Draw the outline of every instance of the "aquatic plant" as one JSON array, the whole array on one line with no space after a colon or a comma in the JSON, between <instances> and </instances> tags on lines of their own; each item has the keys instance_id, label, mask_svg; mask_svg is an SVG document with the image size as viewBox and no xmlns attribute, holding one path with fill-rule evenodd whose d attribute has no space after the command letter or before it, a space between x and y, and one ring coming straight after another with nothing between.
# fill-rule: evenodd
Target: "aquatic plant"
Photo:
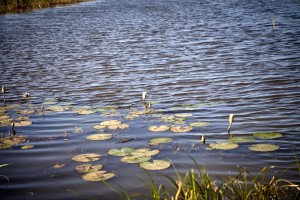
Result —
<instances>
[{"instance_id":1,"label":"aquatic plant","mask_svg":"<svg viewBox=\"0 0 300 200\"><path fill-rule=\"evenodd\" d=\"M254 151L264 152L275 151L279 149L280 147L280 146L273 144L254 144L249 147L248 148L249 150Z\"/></svg>"},{"instance_id":2,"label":"aquatic plant","mask_svg":"<svg viewBox=\"0 0 300 200\"><path fill-rule=\"evenodd\" d=\"M255 132L257 133L253 133L254 138L263 140L266 139L274 139L279 138L283 136L282 133L276 132Z\"/></svg>"},{"instance_id":3,"label":"aquatic plant","mask_svg":"<svg viewBox=\"0 0 300 200\"><path fill-rule=\"evenodd\" d=\"M256 139L252 136L245 136L239 135L241 136L231 135L230 140L230 142L237 143L243 143L254 142L255 140Z\"/></svg>"},{"instance_id":4,"label":"aquatic plant","mask_svg":"<svg viewBox=\"0 0 300 200\"><path fill-rule=\"evenodd\" d=\"M84 181L102 181L110 179L114 177L115 175L115 173L107 173L105 172L107 171L104 170L100 171L90 172L83 175L82 177Z\"/></svg>"},{"instance_id":5,"label":"aquatic plant","mask_svg":"<svg viewBox=\"0 0 300 200\"><path fill-rule=\"evenodd\" d=\"M230 142L220 142L218 143L213 143L209 144L209 147L213 149L224 150L230 150L238 148L239 146L238 144Z\"/></svg>"},{"instance_id":6,"label":"aquatic plant","mask_svg":"<svg viewBox=\"0 0 300 200\"><path fill-rule=\"evenodd\" d=\"M147 170L162 170L167 168L170 167L171 163L169 161L161 160L154 160L151 162L144 162L140 163L140 167Z\"/></svg>"},{"instance_id":7,"label":"aquatic plant","mask_svg":"<svg viewBox=\"0 0 300 200\"><path fill-rule=\"evenodd\" d=\"M138 156L131 155L127 156L126 156L121 159L121 162L128 163L132 163L130 164L136 163L140 163L148 161L151 159L151 156L142 156L142 158L139 154Z\"/></svg>"},{"instance_id":8,"label":"aquatic plant","mask_svg":"<svg viewBox=\"0 0 300 200\"><path fill-rule=\"evenodd\" d=\"M78 162L90 162L99 160L101 156L100 154L92 153L85 153L87 154L83 154L77 155L72 157L72 160Z\"/></svg>"},{"instance_id":9,"label":"aquatic plant","mask_svg":"<svg viewBox=\"0 0 300 200\"><path fill-rule=\"evenodd\" d=\"M118 149L117 149L113 148L115 149L110 149L108 152L109 155L118 156L125 156L130 155L131 152L135 150L132 148L126 147L121 148L120 150Z\"/></svg>"},{"instance_id":10,"label":"aquatic plant","mask_svg":"<svg viewBox=\"0 0 300 200\"><path fill-rule=\"evenodd\" d=\"M52 168L57 169L59 169L66 166L67 165L63 163L60 163L53 165Z\"/></svg>"},{"instance_id":11,"label":"aquatic plant","mask_svg":"<svg viewBox=\"0 0 300 200\"><path fill-rule=\"evenodd\" d=\"M22 146L21 149L26 150L26 149L30 149L34 147L33 145L24 145L26 146Z\"/></svg>"},{"instance_id":12,"label":"aquatic plant","mask_svg":"<svg viewBox=\"0 0 300 200\"><path fill-rule=\"evenodd\" d=\"M25 138L27 137L21 135L20 136L8 137L0 138L0 149L4 149L9 148L18 144L22 142L25 142Z\"/></svg>"},{"instance_id":13,"label":"aquatic plant","mask_svg":"<svg viewBox=\"0 0 300 200\"><path fill-rule=\"evenodd\" d=\"M107 140L111 138L112 136L112 134L98 133L100 134L93 134L86 137L86 139L91 140Z\"/></svg>"},{"instance_id":14,"label":"aquatic plant","mask_svg":"<svg viewBox=\"0 0 300 200\"><path fill-rule=\"evenodd\" d=\"M153 138L155 139L151 139L149 143L150 146L151 144L151 146L160 144L172 142L174 140L171 138Z\"/></svg>"},{"instance_id":15,"label":"aquatic plant","mask_svg":"<svg viewBox=\"0 0 300 200\"><path fill-rule=\"evenodd\" d=\"M234 116L236 116L234 114L230 114L229 117L229 125L227 130L228 132L229 135L230 133L231 126L234 120Z\"/></svg>"},{"instance_id":16,"label":"aquatic plant","mask_svg":"<svg viewBox=\"0 0 300 200\"><path fill-rule=\"evenodd\" d=\"M190 126L174 126L170 128L170 131L178 133L182 133L191 131L193 128Z\"/></svg>"},{"instance_id":17,"label":"aquatic plant","mask_svg":"<svg viewBox=\"0 0 300 200\"><path fill-rule=\"evenodd\" d=\"M165 125L160 125L162 126L152 126L148 127L148 130L154 132L162 132L166 131L170 129L170 127Z\"/></svg>"},{"instance_id":18,"label":"aquatic plant","mask_svg":"<svg viewBox=\"0 0 300 200\"><path fill-rule=\"evenodd\" d=\"M82 173L87 173L99 171L101 169L102 169L103 166L100 164L95 165L89 164L82 164L84 165L80 165L75 167L75 171Z\"/></svg>"}]
</instances>

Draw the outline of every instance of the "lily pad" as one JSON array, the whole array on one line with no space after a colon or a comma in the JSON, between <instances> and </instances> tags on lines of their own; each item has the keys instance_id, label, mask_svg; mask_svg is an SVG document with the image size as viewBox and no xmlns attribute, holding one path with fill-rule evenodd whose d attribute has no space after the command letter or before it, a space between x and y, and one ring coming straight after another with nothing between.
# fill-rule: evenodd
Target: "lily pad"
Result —
<instances>
[{"instance_id":1,"label":"lily pad","mask_svg":"<svg viewBox=\"0 0 300 200\"><path fill-rule=\"evenodd\" d=\"M221 142L219 143L215 143L209 144L209 147L213 149L224 150L231 150L239 147L239 145L235 143L225 142Z\"/></svg>"},{"instance_id":2,"label":"lily pad","mask_svg":"<svg viewBox=\"0 0 300 200\"><path fill-rule=\"evenodd\" d=\"M152 145L156 145L166 143L171 142L174 140L171 138L156 138L151 140L150 140L149 144Z\"/></svg>"},{"instance_id":3,"label":"lily pad","mask_svg":"<svg viewBox=\"0 0 300 200\"><path fill-rule=\"evenodd\" d=\"M91 140L107 140L111 138L112 136L112 134L108 134L102 133L104 134L93 134L86 137L86 139Z\"/></svg>"},{"instance_id":4,"label":"lily pad","mask_svg":"<svg viewBox=\"0 0 300 200\"><path fill-rule=\"evenodd\" d=\"M108 152L109 155L118 156L124 156L131 155L129 154L135 150L132 148L125 147L123 148L119 149L121 150L117 149L110 149Z\"/></svg>"},{"instance_id":5,"label":"lily pad","mask_svg":"<svg viewBox=\"0 0 300 200\"><path fill-rule=\"evenodd\" d=\"M255 132L257 133L253 133L253 136L257 139L262 139L260 140L267 139L274 139L282 137L282 134L278 132Z\"/></svg>"},{"instance_id":6,"label":"lily pad","mask_svg":"<svg viewBox=\"0 0 300 200\"><path fill-rule=\"evenodd\" d=\"M55 165L51 167L57 169L61 168L65 166L65 164L61 163L57 164L55 164Z\"/></svg>"},{"instance_id":7,"label":"lily pad","mask_svg":"<svg viewBox=\"0 0 300 200\"><path fill-rule=\"evenodd\" d=\"M12 121L14 120L10 118L6 119L4 119L0 121L0 127L9 126L10 126Z\"/></svg>"},{"instance_id":8,"label":"lily pad","mask_svg":"<svg viewBox=\"0 0 300 200\"><path fill-rule=\"evenodd\" d=\"M6 115L2 115L1 117L0 115L0 120L5 120L10 118L10 116Z\"/></svg>"},{"instance_id":9,"label":"lily pad","mask_svg":"<svg viewBox=\"0 0 300 200\"><path fill-rule=\"evenodd\" d=\"M161 160L153 160L153 162L146 162L140 163L140 167L145 169L148 170L162 170L167 168L170 167L171 163L169 161Z\"/></svg>"},{"instance_id":10,"label":"lily pad","mask_svg":"<svg viewBox=\"0 0 300 200\"><path fill-rule=\"evenodd\" d=\"M99 160L101 156L100 154L92 153L85 153L87 154L83 154L77 155L72 157L72 160L78 162L90 162Z\"/></svg>"},{"instance_id":11,"label":"lily pad","mask_svg":"<svg viewBox=\"0 0 300 200\"><path fill-rule=\"evenodd\" d=\"M97 171L93 172L90 172L83 175L82 177L84 181L102 181L107 180L114 177L115 175L115 173L106 173L106 171Z\"/></svg>"},{"instance_id":12,"label":"lily pad","mask_svg":"<svg viewBox=\"0 0 300 200\"><path fill-rule=\"evenodd\" d=\"M156 150L152 150L147 148L140 148L142 149L137 149L130 153L130 155L140 157L146 157L150 156L148 157L155 155L159 153L159 150L155 149Z\"/></svg>"},{"instance_id":13,"label":"lily pad","mask_svg":"<svg viewBox=\"0 0 300 200\"><path fill-rule=\"evenodd\" d=\"M110 125L106 127L111 130L122 129L129 128L129 125L127 124L118 124L114 125Z\"/></svg>"},{"instance_id":14,"label":"lily pad","mask_svg":"<svg viewBox=\"0 0 300 200\"><path fill-rule=\"evenodd\" d=\"M150 160L151 158L150 156L146 156L142 157L138 156L126 156L122 158L121 161L121 162L128 163L140 163L145 162Z\"/></svg>"},{"instance_id":15,"label":"lily pad","mask_svg":"<svg viewBox=\"0 0 300 200\"><path fill-rule=\"evenodd\" d=\"M193 128L190 126L174 126L169 129L173 132L187 132L192 130Z\"/></svg>"},{"instance_id":16,"label":"lily pad","mask_svg":"<svg viewBox=\"0 0 300 200\"><path fill-rule=\"evenodd\" d=\"M35 110L31 110L25 109L27 110L22 110L18 113L26 115L27 114L32 114L36 111Z\"/></svg>"},{"instance_id":17,"label":"lily pad","mask_svg":"<svg viewBox=\"0 0 300 200\"><path fill-rule=\"evenodd\" d=\"M96 129L100 130L106 128L106 126L100 125L96 125L92 127L95 129Z\"/></svg>"},{"instance_id":18,"label":"lily pad","mask_svg":"<svg viewBox=\"0 0 300 200\"><path fill-rule=\"evenodd\" d=\"M9 148L22 142L25 142L25 136L15 136L13 137L8 137L0 138L0 149L2 149Z\"/></svg>"},{"instance_id":19,"label":"lily pad","mask_svg":"<svg viewBox=\"0 0 300 200\"><path fill-rule=\"evenodd\" d=\"M76 166L75 169L77 172L83 173L87 173L99 171L103 166L100 164L95 165L89 164L84 164L82 165Z\"/></svg>"},{"instance_id":20,"label":"lily pad","mask_svg":"<svg viewBox=\"0 0 300 200\"><path fill-rule=\"evenodd\" d=\"M180 114L175 114L175 117L184 118L190 117L194 115L191 113L178 113Z\"/></svg>"},{"instance_id":21,"label":"lily pad","mask_svg":"<svg viewBox=\"0 0 300 200\"><path fill-rule=\"evenodd\" d=\"M170 127L165 125L160 125L162 126L151 126L147 129L150 131L157 132L161 132L166 131L170 129Z\"/></svg>"},{"instance_id":22,"label":"lily pad","mask_svg":"<svg viewBox=\"0 0 300 200\"><path fill-rule=\"evenodd\" d=\"M109 121L104 121L100 123L100 125L105 126L109 126L121 124L121 121L115 120L107 120Z\"/></svg>"},{"instance_id":23,"label":"lily pad","mask_svg":"<svg viewBox=\"0 0 300 200\"><path fill-rule=\"evenodd\" d=\"M252 136L232 136L230 139L231 142L237 143L241 143L254 142L255 140L256 139Z\"/></svg>"},{"instance_id":24,"label":"lily pad","mask_svg":"<svg viewBox=\"0 0 300 200\"><path fill-rule=\"evenodd\" d=\"M171 123L175 121L175 116L173 115L165 115L167 116L163 116L161 119L165 122Z\"/></svg>"},{"instance_id":25,"label":"lily pad","mask_svg":"<svg viewBox=\"0 0 300 200\"><path fill-rule=\"evenodd\" d=\"M96 113L96 111L89 109L76 109L78 110L73 110L78 114L83 115L87 115Z\"/></svg>"},{"instance_id":26,"label":"lily pad","mask_svg":"<svg viewBox=\"0 0 300 200\"><path fill-rule=\"evenodd\" d=\"M252 151L265 152L275 151L279 149L280 147L278 145L272 144L253 144L255 145L251 145L251 146L247 148Z\"/></svg>"},{"instance_id":27,"label":"lily pad","mask_svg":"<svg viewBox=\"0 0 300 200\"><path fill-rule=\"evenodd\" d=\"M210 123L206 122L192 122L194 123L190 123L189 126L196 127L205 127L210 125Z\"/></svg>"},{"instance_id":28,"label":"lily pad","mask_svg":"<svg viewBox=\"0 0 300 200\"><path fill-rule=\"evenodd\" d=\"M34 147L33 145L24 145L26 146L22 146L21 149L26 150L26 149L30 149Z\"/></svg>"},{"instance_id":29,"label":"lily pad","mask_svg":"<svg viewBox=\"0 0 300 200\"><path fill-rule=\"evenodd\" d=\"M55 112L63 112L64 110L65 109L61 106L50 106L48 109Z\"/></svg>"},{"instance_id":30,"label":"lily pad","mask_svg":"<svg viewBox=\"0 0 300 200\"><path fill-rule=\"evenodd\" d=\"M74 130L74 133L81 133L85 131L81 128L76 126Z\"/></svg>"},{"instance_id":31,"label":"lily pad","mask_svg":"<svg viewBox=\"0 0 300 200\"><path fill-rule=\"evenodd\" d=\"M15 124L15 128L16 127L28 126L32 124L32 122L30 121L19 121L21 122L16 122Z\"/></svg>"}]
</instances>

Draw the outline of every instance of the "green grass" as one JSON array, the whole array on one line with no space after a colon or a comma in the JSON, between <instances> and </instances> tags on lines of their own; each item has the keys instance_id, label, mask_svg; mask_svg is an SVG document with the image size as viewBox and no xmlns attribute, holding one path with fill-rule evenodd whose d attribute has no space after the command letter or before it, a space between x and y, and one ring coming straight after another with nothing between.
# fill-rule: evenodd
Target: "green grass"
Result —
<instances>
[{"instance_id":1,"label":"green grass","mask_svg":"<svg viewBox=\"0 0 300 200\"><path fill-rule=\"evenodd\" d=\"M194 161L195 167L184 174L179 174L174 166L176 177L165 176L171 182L171 187L167 187L163 184L156 184L150 173L146 171L150 181L146 183L149 193L148 195L143 195L144 199L165 200L213 200L225 199L234 200L246 200L251 199L256 200L264 200L295 199L300 199L300 188L298 184L295 184L289 181L273 175L271 171L272 167L263 167L256 175L252 175L246 168L238 167L236 175L230 175L223 179L219 179L210 175L205 167L200 167L193 158L190 158ZM131 200L136 198L130 197L130 193L123 188L119 186L122 190L118 193L121 199ZM300 165L297 159L296 160L297 164L292 168L297 167L300 175ZM116 192L118 191L105 182L106 185Z\"/></svg>"},{"instance_id":2,"label":"green grass","mask_svg":"<svg viewBox=\"0 0 300 200\"><path fill-rule=\"evenodd\" d=\"M66 4L77 3L87 1L91 1L89 0L0 0L0 14L11 12L19 12L28 11L33 9L49 7L57 5L62 5Z\"/></svg>"}]
</instances>

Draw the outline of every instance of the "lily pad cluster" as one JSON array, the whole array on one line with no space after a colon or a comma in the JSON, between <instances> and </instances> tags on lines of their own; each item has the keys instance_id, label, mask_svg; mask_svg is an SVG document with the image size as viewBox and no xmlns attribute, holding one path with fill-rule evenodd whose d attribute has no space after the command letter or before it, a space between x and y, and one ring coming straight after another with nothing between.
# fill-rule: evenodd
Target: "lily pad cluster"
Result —
<instances>
[{"instance_id":1,"label":"lily pad cluster","mask_svg":"<svg viewBox=\"0 0 300 200\"><path fill-rule=\"evenodd\" d=\"M21 135L21 136L8 137L0 138L0 149L4 149L9 148L18 144L22 142L25 142L25 138L27 137Z\"/></svg>"},{"instance_id":2,"label":"lily pad cluster","mask_svg":"<svg viewBox=\"0 0 300 200\"><path fill-rule=\"evenodd\" d=\"M133 164L133 163L137 164L140 163L140 167L143 168L150 170L159 170L164 169L169 167L171 165L167 165L168 161L164 161L158 162L154 160L152 163L147 161L151 160L152 156L159 154L160 151L156 149L152 150L148 148L132 149L134 148L123 147L125 148L117 149L112 149L108 151L108 155L118 156L122 157L121 162ZM154 166L156 165L157 167Z\"/></svg>"},{"instance_id":3,"label":"lily pad cluster","mask_svg":"<svg viewBox=\"0 0 300 200\"><path fill-rule=\"evenodd\" d=\"M215 149L224 150L229 150L234 149L239 147L239 143L247 143L254 142L257 140L270 140L279 138L283 136L282 133L276 132L257 132L250 135L234 135L230 136L230 142L225 142L213 143L209 144L209 150ZM279 149L280 147L279 145L264 143L260 144L254 144L248 147L249 150L254 151L264 152L275 151Z\"/></svg>"},{"instance_id":4,"label":"lily pad cluster","mask_svg":"<svg viewBox=\"0 0 300 200\"><path fill-rule=\"evenodd\" d=\"M117 120L110 120L101 122L97 125L93 126L94 129L103 129L107 128L111 130L121 129L125 129L130 127L129 126L128 124L122 124L122 122Z\"/></svg>"},{"instance_id":5,"label":"lily pad cluster","mask_svg":"<svg viewBox=\"0 0 300 200\"><path fill-rule=\"evenodd\" d=\"M78 162L84 162L86 163L75 167L75 169L77 172L84 173L83 177L81 178L85 181L101 181L109 179L114 177L115 175L115 173L114 172L108 173L104 170L101 170L103 166L100 164L96 164L94 165L92 164L87 163L90 162L98 161L101 157L101 155L96 153L88 153L84 154L80 154L72 157L72 160Z\"/></svg>"}]
</instances>

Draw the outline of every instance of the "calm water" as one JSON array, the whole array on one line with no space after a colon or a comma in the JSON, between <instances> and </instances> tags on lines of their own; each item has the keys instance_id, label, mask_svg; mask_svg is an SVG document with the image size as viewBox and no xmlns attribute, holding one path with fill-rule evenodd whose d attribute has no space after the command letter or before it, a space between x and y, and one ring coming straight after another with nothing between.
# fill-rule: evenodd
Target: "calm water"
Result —
<instances>
[{"instance_id":1,"label":"calm water","mask_svg":"<svg viewBox=\"0 0 300 200\"><path fill-rule=\"evenodd\" d=\"M103 117L100 112L90 115L79 115L71 111L48 113L43 116L31 115L33 125L26 127L16 127L17 134L27 135L29 143L35 147L26 151L19 148L25 144L20 144L10 149L1 150L0 164L11 163L11 165L0 168L0 174L5 175L9 178L9 183L1 176L1 199L86 199L90 197L97 199L113 198L112 192L101 183L84 182L80 174L74 171L74 167L79 164L71 160L73 155L89 152L95 152L103 155L97 164L103 164L105 170L116 172L117 176L109 181L110 185L119 184L134 193L142 193L146 185L139 179L147 179L145 172L137 165L121 163L119 158L106 155L109 149L131 146L136 148L147 147L150 139L158 137L173 137L173 143L150 148L162 150L154 159L170 159L179 171L185 171L195 166L187 154L193 156L200 165L205 165L211 175L220 176L236 173L236 165L245 166L254 173L264 166L275 166L274 170L278 175L283 170L295 164L295 156L300 156L300 143L299 139L300 123L300 0L276 1L238 1L170 0L166 1L154 0L97 0L97 1L56 8L37 10L28 13L0 15L0 85L6 85L8 102L13 103L25 92L30 92L32 96L31 104L40 105L46 98L60 98L60 102L81 106L100 107L119 106L118 115L113 117ZM202 134L207 135L207 145L227 138L228 117L229 113L236 113L236 118L232 128L232 133L239 134L260 131L280 131L284 137L266 142L280 145L280 149L274 152L262 153L248 151L249 143L240 145L238 149L230 151L207 151L205 146L200 145L199 139ZM123 118L132 110L142 110L141 99L141 91L147 91L155 109L162 109L161 114L189 113L193 114L186 123L197 121L210 122L210 126L195 129L187 133L174 133L170 132L154 133L147 131L149 125L165 124L156 116L142 116L134 120ZM114 134L112 139L100 142L85 140L86 135L98 132L91 127L104 120L117 119L129 124L131 128L120 131L105 131ZM170 168L165 170L151 173L158 183L167 183L161 174L173 175L174 170ZM300 179L297 169L293 168L282 176L299 183ZM120 139L136 137L128 143L116 144ZM10 127L0 127L1 136L6 136ZM51 168L59 162L67 165L59 170ZM81 128L85 131L79 134L73 133L76 126ZM183 108L191 104L196 109L187 111ZM276 27L272 27L272 19L275 19ZM179 151L175 150L178 145Z\"/></svg>"}]
</instances>

